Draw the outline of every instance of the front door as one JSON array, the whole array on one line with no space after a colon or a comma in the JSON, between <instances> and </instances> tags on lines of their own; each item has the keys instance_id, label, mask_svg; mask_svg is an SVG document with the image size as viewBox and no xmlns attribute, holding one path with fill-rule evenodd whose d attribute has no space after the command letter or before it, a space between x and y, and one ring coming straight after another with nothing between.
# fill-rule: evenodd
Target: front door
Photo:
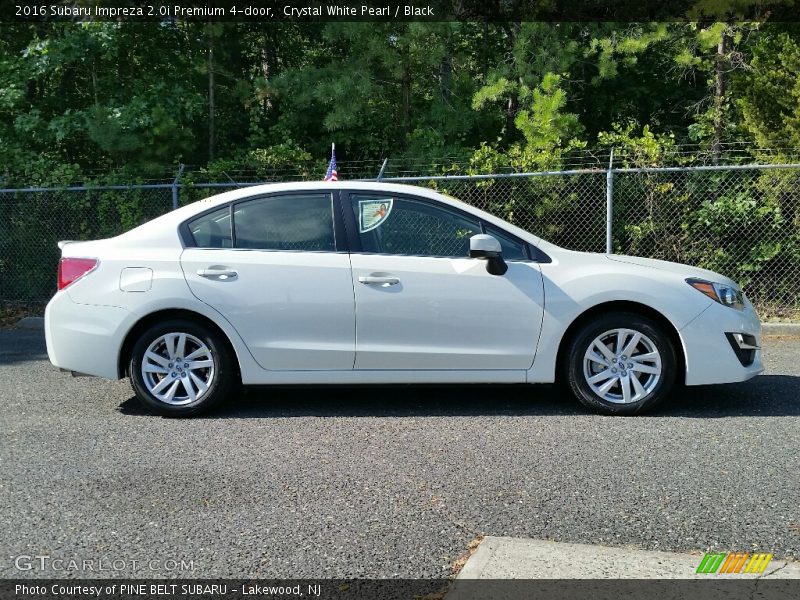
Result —
<instances>
[{"instance_id":1,"label":"front door","mask_svg":"<svg viewBox=\"0 0 800 600\"><path fill-rule=\"evenodd\" d=\"M451 370L528 369L532 366L543 315L543 283L538 264L528 260L525 244L499 231L486 231L500 239L509 268L504 276L488 274L485 261L469 258L469 238L485 229L478 219L448 206L427 199L376 194L350 193L348 205L352 208L360 249L351 255L356 304L356 369Z\"/></svg>"}]
</instances>

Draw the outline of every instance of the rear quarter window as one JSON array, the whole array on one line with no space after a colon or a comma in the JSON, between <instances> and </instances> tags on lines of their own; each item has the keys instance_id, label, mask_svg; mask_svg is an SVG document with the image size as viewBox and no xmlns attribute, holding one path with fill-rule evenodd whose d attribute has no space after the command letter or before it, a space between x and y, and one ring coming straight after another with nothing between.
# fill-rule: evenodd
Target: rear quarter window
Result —
<instances>
[{"instance_id":1,"label":"rear quarter window","mask_svg":"<svg viewBox=\"0 0 800 600\"><path fill-rule=\"evenodd\" d=\"M207 214L206 214L189 222L188 227L193 242L196 247L205 248L232 248L232 242L230 212L229 205Z\"/></svg>"}]
</instances>

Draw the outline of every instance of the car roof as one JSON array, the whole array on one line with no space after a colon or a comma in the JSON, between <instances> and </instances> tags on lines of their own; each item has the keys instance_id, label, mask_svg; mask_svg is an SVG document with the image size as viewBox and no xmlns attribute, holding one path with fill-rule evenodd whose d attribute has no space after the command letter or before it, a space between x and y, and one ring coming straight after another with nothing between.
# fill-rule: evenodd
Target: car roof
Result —
<instances>
[{"instance_id":1,"label":"car roof","mask_svg":"<svg viewBox=\"0 0 800 600\"><path fill-rule=\"evenodd\" d=\"M458 204L467 205L453 198L429 188L405 184L391 183L372 181L338 181L334 182L314 181L296 181L288 182L261 184L243 187L209 197L200 201L202 205L199 209L204 210L217 204L222 204L262 193L272 193L288 191L315 191L335 189L356 190L418 195L440 200L444 198L451 200Z\"/></svg>"},{"instance_id":2,"label":"car roof","mask_svg":"<svg viewBox=\"0 0 800 600\"><path fill-rule=\"evenodd\" d=\"M373 181L338 181L334 182L314 181L295 181L291 182L270 183L248 186L216 195L201 201L205 205L203 210L214 204L220 204L262 193L271 193L287 191L342 189L388 192L422 195L438 199L443 195L429 188L402 184Z\"/></svg>"}]
</instances>

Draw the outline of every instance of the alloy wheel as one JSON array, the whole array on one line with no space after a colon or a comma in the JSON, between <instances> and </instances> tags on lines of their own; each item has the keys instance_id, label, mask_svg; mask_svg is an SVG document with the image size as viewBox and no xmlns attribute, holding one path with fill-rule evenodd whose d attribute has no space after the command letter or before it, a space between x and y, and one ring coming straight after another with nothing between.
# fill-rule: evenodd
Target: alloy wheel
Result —
<instances>
[{"instance_id":1,"label":"alloy wheel","mask_svg":"<svg viewBox=\"0 0 800 600\"><path fill-rule=\"evenodd\" d=\"M637 402L649 395L656 387L662 375L662 358L655 344L649 337L633 329L619 328L607 331L596 337L589 345L585 353L583 363L583 373L586 381L595 395L607 402L618 404L627 404Z\"/></svg>"},{"instance_id":2,"label":"alloy wheel","mask_svg":"<svg viewBox=\"0 0 800 600\"><path fill-rule=\"evenodd\" d=\"M184 405L194 402L203 396L211 386L215 376L215 365L211 350L204 342L191 334L176 332L161 335L150 344L144 354L141 367L143 381L149 393L161 402L172 405Z\"/></svg>"}]
</instances>

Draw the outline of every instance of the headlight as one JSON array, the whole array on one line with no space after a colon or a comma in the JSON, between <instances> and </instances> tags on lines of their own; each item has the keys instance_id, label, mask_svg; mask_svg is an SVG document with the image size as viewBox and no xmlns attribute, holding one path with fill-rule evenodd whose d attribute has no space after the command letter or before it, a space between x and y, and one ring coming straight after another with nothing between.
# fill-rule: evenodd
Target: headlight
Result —
<instances>
[{"instance_id":1,"label":"headlight","mask_svg":"<svg viewBox=\"0 0 800 600\"><path fill-rule=\"evenodd\" d=\"M700 279L690 278L685 281L695 289L719 303L732 308L740 310L744 309L744 303L742 291L734 287L724 284L705 281Z\"/></svg>"}]
</instances>

